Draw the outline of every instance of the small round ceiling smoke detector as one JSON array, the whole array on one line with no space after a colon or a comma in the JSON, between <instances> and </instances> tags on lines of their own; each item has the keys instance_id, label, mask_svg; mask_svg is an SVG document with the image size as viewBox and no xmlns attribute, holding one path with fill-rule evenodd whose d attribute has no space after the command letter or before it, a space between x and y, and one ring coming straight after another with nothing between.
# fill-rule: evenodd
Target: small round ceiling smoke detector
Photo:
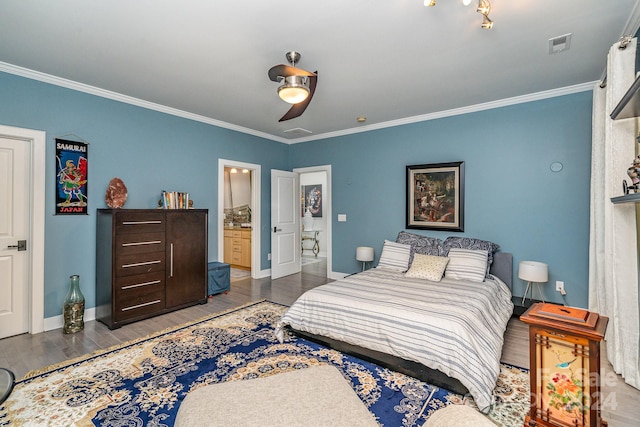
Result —
<instances>
[{"instance_id":1,"label":"small round ceiling smoke detector","mask_svg":"<svg viewBox=\"0 0 640 427\"><path fill-rule=\"evenodd\" d=\"M356 118L356 119L358 123L362 123L366 122L366 117L364 116L360 116Z\"/></svg>"}]
</instances>

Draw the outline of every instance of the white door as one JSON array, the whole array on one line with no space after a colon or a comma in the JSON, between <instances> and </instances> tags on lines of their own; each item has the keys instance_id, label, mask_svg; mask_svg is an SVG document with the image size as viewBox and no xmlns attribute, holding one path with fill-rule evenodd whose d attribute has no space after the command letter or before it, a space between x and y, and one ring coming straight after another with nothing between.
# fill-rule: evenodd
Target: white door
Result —
<instances>
[{"instance_id":1,"label":"white door","mask_svg":"<svg viewBox=\"0 0 640 427\"><path fill-rule=\"evenodd\" d=\"M23 140L0 137L0 338L24 333L29 331L29 294L28 290L29 258L28 254L30 249L29 222L30 214L29 205L30 159L30 143ZM22 242L27 246L25 251Z\"/></svg>"},{"instance_id":2,"label":"white door","mask_svg":"<svg viewBox=\"0 0 640 427\"><path fill-rule=\"evenodd\" d=\"M297 173L277 170L271 170L271 177L271 278L274 279L300 272L301 268L300 257L301 232L300 223L301 214L300 209L300 192L299 177Z\"/></svg>"}]
</instances>

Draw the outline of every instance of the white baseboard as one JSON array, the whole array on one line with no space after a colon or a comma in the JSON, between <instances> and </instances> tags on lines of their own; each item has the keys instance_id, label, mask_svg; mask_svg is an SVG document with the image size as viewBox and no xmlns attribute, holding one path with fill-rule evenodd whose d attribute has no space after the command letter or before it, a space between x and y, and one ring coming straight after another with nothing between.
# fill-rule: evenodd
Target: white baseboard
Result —
<instances>
[{"instance_id":1,"label":"white baseboard","mask_svg":"<svg viewBox=\"0 0 640 427\"><path fill-rule=\"evenodd\" d=\"M336 272L333 271L327 274L329 278L334 280L338 280L350 275L351 274L346 273Z\"/></svg>"},{"instance_id":2,"label":"white baseboard","mask_svg":"<svg viewBox=\"0 0 640 427\"><path fill-rule=\"evenodd\" d=\"M64 320L63 315L53 316L55 317L44 318L44 331L48 331L57 329L61 329L64 325ZM94 320L96 319L95 314L95 307L85 310L84 317L85 322Z\"/></svg>"}]
</instances>

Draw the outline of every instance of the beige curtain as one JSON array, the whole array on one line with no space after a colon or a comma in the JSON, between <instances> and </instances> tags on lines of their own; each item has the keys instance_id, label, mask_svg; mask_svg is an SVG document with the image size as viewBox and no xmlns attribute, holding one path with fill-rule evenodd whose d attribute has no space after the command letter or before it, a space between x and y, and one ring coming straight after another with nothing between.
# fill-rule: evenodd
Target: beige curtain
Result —
<instances>
[{"instance_id":1,"label":"beige curtain","mask_svg":"<svg viewBox=\"0 0 640 427\"><path fill-rule=\"evenodd\" d=\"M640 308L638 290L638 258L636 220L636 205L632 203L614 205L609 198L622 195L622 180L630 181L626 173L636 154L636 137L638 133L638 119L611 120L609 115L635 79L636 38L624 48L620 50L620 43L614 44L610 49L607 66L607 83L605 88L595 86L593 95L591 194L590 252L589 291L589 309L610 318L605 338L608 357L615 371L623 377L628 384L640 389Z\"/></svg>"}]
</instances>

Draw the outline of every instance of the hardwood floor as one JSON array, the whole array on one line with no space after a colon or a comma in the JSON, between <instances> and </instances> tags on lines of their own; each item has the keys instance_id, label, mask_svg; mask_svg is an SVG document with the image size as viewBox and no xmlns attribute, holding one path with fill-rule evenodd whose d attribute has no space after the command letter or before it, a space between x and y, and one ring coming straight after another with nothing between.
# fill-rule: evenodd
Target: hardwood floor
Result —
<instances>
[{"instance_id":1,"label":"hardwood floor","mask_svg":"<svg viewBox=\"0 0 640 427\"><path fill-rule=\"evenodd\" d=\"M131 324L112 331L100 322L92 321L86 322L84 331L71 335L63 335L60 329L34 335L24 334L0 340L0 367L5 367L13 371L17 378L22 378L26 373L98 350L120 344L124 341L143 337L151 333L250 302L265 299L290 306L304 291L328 282L326 275L326 261L324 261L303 266L301 273L275 280L265 279L244 279L232 281L230 293L217 295L209 299L207 304L192 307ZM602 393L606 400L602 412L603 418L608 421L610 427L634 427L640 425L640 391L625 384L621 377L614 374L611 365L603 353L601 370L603 377ZM506 331L502 358L503 362L526 368L529 368L528 349L528 327L516 318L512 318Z\"/></svg>"}]
</instances>

